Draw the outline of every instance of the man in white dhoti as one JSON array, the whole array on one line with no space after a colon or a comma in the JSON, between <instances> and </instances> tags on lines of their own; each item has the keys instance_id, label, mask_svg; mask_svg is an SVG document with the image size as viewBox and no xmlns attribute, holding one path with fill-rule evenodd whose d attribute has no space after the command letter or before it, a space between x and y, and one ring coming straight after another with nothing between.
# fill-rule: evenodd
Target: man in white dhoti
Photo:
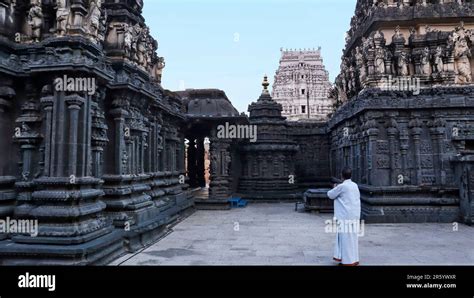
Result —
<instances>
[{"instance_id":1,"label":"man in white dhoti","mask_svg":"<svg viewBox=\"0 0 474 298\"><path fill-rule=\"evenodd\" d=\"M334 200L334 215L336 222L337 229L334 256L334 260L342 265L349 266L355 266L359 265L358 235L360 226L360 217L361 209L360 194L358 185L351 180L352 174L352 170L349 168L343 168L342 175L343 183L336 186L326 194L332 200Z\"/></svg>"}]
</instances>

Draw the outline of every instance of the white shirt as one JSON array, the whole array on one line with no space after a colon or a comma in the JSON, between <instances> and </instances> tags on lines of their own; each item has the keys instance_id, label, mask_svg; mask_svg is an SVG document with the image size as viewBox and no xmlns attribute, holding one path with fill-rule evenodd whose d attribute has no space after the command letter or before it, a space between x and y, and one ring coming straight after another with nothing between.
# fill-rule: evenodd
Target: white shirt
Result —
<instances>
[{"instance_id":1,"label":"white shirt","mask_svg":"<svg viewBox=\"0 0 474 298\"><path fill-rule=\"evenodd\" d=\"M361 207L360 196L360 192L357 184L350 179L348 179L327 193L328 197L332 200L334 200L334 215L337 219L342 220L356 220L360 219Z\"/></svg>"}]
</instances>

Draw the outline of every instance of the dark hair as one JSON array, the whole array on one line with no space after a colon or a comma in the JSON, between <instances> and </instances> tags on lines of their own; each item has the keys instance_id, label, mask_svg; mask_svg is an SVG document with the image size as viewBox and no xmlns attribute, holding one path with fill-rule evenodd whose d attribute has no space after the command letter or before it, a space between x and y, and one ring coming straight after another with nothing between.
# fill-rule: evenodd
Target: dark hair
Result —
<instances>
[{"instance_id":1,"label":"dark hair","mask_svg":"<svg viewBox=\"0 0 474 298\"><path fill-rule=\"evenodd\" d=\"M345 167L342 171L342 176L344 180L346 180L351 179L352 175L352 169L348 167Z\"/></svg>"}]
</instances>

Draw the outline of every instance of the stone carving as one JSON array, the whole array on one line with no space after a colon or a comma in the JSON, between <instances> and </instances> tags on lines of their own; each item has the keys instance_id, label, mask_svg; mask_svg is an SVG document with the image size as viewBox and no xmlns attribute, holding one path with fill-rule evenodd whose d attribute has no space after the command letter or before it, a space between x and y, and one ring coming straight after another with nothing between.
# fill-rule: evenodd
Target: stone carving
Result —
<instances>
[{"instance_id":1,"label":"stone carving","mask_svg":"<svg viewBox=\"0 0 474 298\"><path fill-rule=\"evenodd\" d=\"M144 66L146 69L147 63L147 54L148 44L147 46L148 40L148 34L149 30L147 26L145 26L145 27L141 29L136 29L139 33L138 37L136 41L136 54L135 58L137 63L140 65Z\"/></svg>"},{"instance_id":2,"label":"stone carving","mask_svg":"<svg viewBox=\"0 0 474 298\"><path fill-rule=\"evenodd\" d=\"M41 37L41 33L43 24L43 14L41 4L41 0L31 0L31 7L28 14L28 24L30 25L31 31L31 38L32 38L34 42L39 42Z\"/></svg>"},{"instance_id":3,"label":"stone carving","mask_svg":"<svg viewBox=\"0 0 474 298\"><path fill-rule=\"evenodd\" d=\"M0 95L0 131L7 139L0 153L10 157L0 160L1 175L12 175L12 179L1 176L0 220L11 214L20 219L41 218L37 238L26 235L0 235L0 264L70 265L103 264L128 251L135 251L154 241L160 229L193 204L186 184L179 183L180 175L184 174L184 135L186 117L182 110L182 103L177 94L164 90L152 77L154 64L161 70L165 62L156 55L157 43L150 35L140 14L143 1L121 0L114 1L88 0L28 0L20 1L0 0L0 57ZM84 77L97 79L95 94L54 90L53 83L59 72L80 75ZM11 41L23 41L27 38L16 39L18 31L34 43L17 46ZM125 56L140 68L115 62ZM33 75L30 67L41 67L41 76ZM9 14L17 16L16 22L8 22ZM21 88L21 96L16 95L16 88ZM19 3L10 7L12 11L4 4ZM110 87L118 82L121 86L117 88ZM123 230L128 223L130 232Z\"/></svg>"},{"instance_id":4,"label":"stone carving","mask_svg":"<svg viewBox=\"0 0 474 298\"><path fill-rule=\"evenodd\" d=\"M379 74L385 74L385 53L384 49L380 47L381 48L377 48L375 52L375 59L376 73Z\"/></svg>"},{"instance_id":5,"label":"stone carving","mask_svg":"<svg viewBox=\"0 0 474 298\"><path fill-rule=\"evenodd\" d=\"M430 51L428 47L425 47L422 51L421 55L420 68L420 74L425 75L429 75L431 74L430 55Z\"/></svg>"},{"instance_id":6,"label":"stone carving","mask_svg":"<svg viewBox=\"0 0 474 298\"><path fill-rule=\"evenodd\" d=\"M88 14L86 17L86 21L85 22L88 34L89 34L89 38L94 41L97 41L101 24L101 8L102 0L90 0L90 2Z\"/></svg>"},{"instance_id":7,"label":"stone carving","mask_svg":"<svg viewBox=\"0 0 474 298\"><path fill-rule=\"evenodd\" d=\"M397 57L397 72L399 76L408 76L409 74L408 65L409 61L408 54L405 52L403 51L399 53Z\"/></svg>"},{"instance_id":8,"label":"stone carving","mask_svg":"<svg viewBox=\"0 0 474 298\"><path fill-rule=\"evenodd\" d=\"M438 74L443 72L444 71L443 52L443 48L440 46L438 46L435 53L433 57L433 72Z\"/></svg>"},{"instance_id":9,"label":"stone carving","mask_svg":"<svg viewBox=\"0 0 474 298\"><path fill-rule=\"evenodd\" d=\"M132 55L132 51L133 39L135 34L134 29L134 27L129 25L125 23L121 25L124 33L124 38L123 42L124 46L125 54L126 57L131 57Z\"/></svg>"},{"instance_id":10,"label":"stone carving","mask_svg":"<svg viewBox=\"0 0 474 298\"><path fill-rule=\"evenodd\" d=\"M57 35L59 36L63 36L66 34L68 22L70 11L69 7L66 4L66 0L57 0L56 11L56 17Z\"/></svg>"},{"instance_id":11,"label":"stone carving","mask_svg":"<svg viewBox=\"0 0 474 298\"><path fill-rule=\"evenodd\" d=\"M66 4L66 0L57 0L56 5L56 34L59 36L64 36L66 33L69 15L70 11Z\"/></svg>"},{"instance_id":12,"label":"stone carving","mask_svg":"<svg viewBox=\"0 0 474 298\"><path fill-rule=\"evenodd\" d=\"M161 83L163 70L164 69L166 65L165 61L163 57L158 57L154 64L154 70L153 74L154 78L159 82L157 83Z\"/></svg>"},{"instance_id":13,"label":"stone carving","mask_svg":"<svg viewBox=\"0 0 474 298\"><path fill-rule=\"evenodd\" d=\"M100 19L100 23L98 33L98 41L100 42L104 42L107 32L107 10L104 10Z\"/></svg>"},{"instance_id":14,"label":"stone carving","mask_svg":"<svg viewBox=\"0 0 474 298\"><path fill-rule=\"evenodd\" d=\"M386 141L378 141L377 144L376 153L379 154L389 154L389 143Z\"/></svg>"},{"instance_id":15,"label":"stone carving","mask_svg":"<svg viewBox=\"0 0 474 298\"><path fill-rule=\"evenodd\" d=\"M382 155L377 157L376 162L377 168L382 169L389 169L390 167L390 161L389 157L385 155Z\"/></svg>"},{"instance_id":16,"label":"stone carving","mask_svg":"<svg viewBox=\"0 0 474 298\"><path fill-rule=\"evenodd\" d=\"M469 99L474 91L472 86L471 61L472 33L462 25L432 22L437 18L456 20L460 18L472 18L474 4L468 1L391 1L361 1L357 3L356 12L347 35L347 43L343 53L340 73L337 77L331 96L336 97L337 109L328 124L331 150L332 173L338 173L342 167L348 164L354 168L354 177L366 185L367 199L364 203L364 218L383 222L384 216L374 216L379 210L380 201L374 198L384 198L383 209L398 208L393 214L396 220L417 221L419 211L429 215L432 219L446 222L457 220L459 203L456 192L448 192L450 187L457 187L456 174L451 171L450 161L458 154L462 155L466 147L462 140L470 139L464 133L472 120L473 106ZM415 74L419 88L418 93L401 90L383 90L380 83L389 75L399 82L413 78L407 77ZM401 188L402 184L417 188L416 206L396 207L386 197L411 196ZM364 60L367 68L364 84L357 84L355 91L351 82L351 66L360 69ZM375 28L383 28L384 33L394 28L391 44L386 45L382 34ZM422 186L433 185L445 191L442 199ZM387 119L395 119L398 128L390 124L384 128L376 123L382 123ZM450 206L453 212L436 209L439 204ZM341 139L344 127L349 127L349 137ZM354 122L355 115L360 115L364 120L360 123ZM390 187L394 195L388 195L386 187ZM456 137L452 136L451 128L456 129ZM430 125L431 121L446 125ZM409 32L407 40L402 36ZM398 182L401 174L402 183Z\"/></svg>"},{"instance_id":17,"label":"stone carving","mask_svg":"<svg viewBox=\"0 0 474 298\"><path fill-rule=\"evenodd\" d=\"M471 45L471 30L464 30L464 25L462 22L461 25L457 27L450 37L450 42L454 44L454 55L456 70L456 83L460 84L464 84L472 82L472 75L470 59L472 55L471 54L470 43Z\"/></svg>"}]
</instances>

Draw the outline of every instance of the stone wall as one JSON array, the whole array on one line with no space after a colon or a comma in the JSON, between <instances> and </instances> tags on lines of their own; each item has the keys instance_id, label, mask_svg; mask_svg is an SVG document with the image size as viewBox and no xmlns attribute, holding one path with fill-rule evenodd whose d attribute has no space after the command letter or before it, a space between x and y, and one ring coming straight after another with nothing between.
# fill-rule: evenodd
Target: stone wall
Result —
<instances>
[{"instance_id":1,"label":"stone wall","mask_svg":"<svg viewBox=\"0 0 474 298\"><path fill-rule=\"evenodd\" d=\"M306 122L289 122L289 137L298 145L299 149L298 153L295 158L295 174L297 178L299 188L303 190L310 188L325 187L329 186L331 177L330 172L329 140L326 123Z\"/></svg>"},{"instance_id":2,"label":"stone wall","mask_svg":"<svg viewBox=\"0 0 474 298\"><path fill-rule=\"evenodd\" d=\"M163 59L156 55L157 43L150 35L141 15L142 1L76 0L73 5L68 1L31 0L27 1L2 1L2 25L0 44L0 103L2 144L0 148L3 157L0 166L0 219L37 220L39 227L37 236L16 230L0 236L0 264L69 265L103 264L127 251L134 251L151 243L178 214L193 205L184 180L184 128L185 115L181 113L181 103L176 96L162 89L160 82Z\"/></svg>"},{"instance_id":3,"label":"stone wall","mask_svg":"<svg viewBox=\"0 0 474 298\"><path fill-rule=\"evenodd\" d=\"M472 63L472 32L474 15L471 2L461 1L375 1L359 0L347 36L341 70L330 96L336 99L337 109L328 124L331 147L331 172L336 177L345 165L353 168L355 181L361 185L363 206L362 215L368 222L453 222L461 219L459 190L461 186L451 159L471 147L474 102L473 98Z\"/></svg>"}]
</instances>

